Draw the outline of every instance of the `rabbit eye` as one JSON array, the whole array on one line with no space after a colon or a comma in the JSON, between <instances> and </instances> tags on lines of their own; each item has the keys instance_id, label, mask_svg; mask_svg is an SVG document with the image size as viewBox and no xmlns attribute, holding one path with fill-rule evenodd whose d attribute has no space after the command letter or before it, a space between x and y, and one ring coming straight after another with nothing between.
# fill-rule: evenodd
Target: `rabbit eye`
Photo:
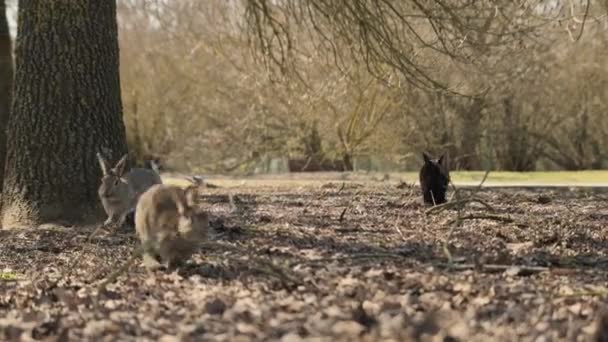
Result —
<instances>
[{"instance_id":1,"label":"rabbit eye","mask_svg":"<svg viewBox=\"0 0 608 342\"><path fill-rule=\"evenodd\" d=\"M119 181L120 180L116 179L115 178L114 185L118 185Z\"/></svg>"}]
</instances>

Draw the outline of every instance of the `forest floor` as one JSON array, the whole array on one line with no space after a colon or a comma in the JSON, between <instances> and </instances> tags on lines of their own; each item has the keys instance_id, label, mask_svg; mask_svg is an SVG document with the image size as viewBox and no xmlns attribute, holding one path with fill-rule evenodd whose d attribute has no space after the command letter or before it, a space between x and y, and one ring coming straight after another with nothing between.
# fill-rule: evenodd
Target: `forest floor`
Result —
<instances>
[{"instance_id":1,"label":"forest floor","mask_svg":"<svg viewBox=\"0 0 608 342\"><path fill-rule=\"evenodd\" d=\"M130 231L104 233L87 243L90 227L76 229L55 227L16 231L0 231L0 340L77 340L246 341L255 340L278 341L539 341L585 341L595 333L597 316L603 312L608 292L608 203L606 195L579 191L481 190L475 195L492 208L471 202L459 214L467 218L457 227L455 221L460 212L454 208L432 213L421 202L417 187L380 181L348 182L319 180L301 185L246 185L210 189L201 202L211 212L215 246L201 251L178 272L157 271L150 274L138 263L104 290L98 291L99 282L128 258L138 241ZM448 263L443 246L446 241L453 263Z\"/></svg>"}]
</instances>

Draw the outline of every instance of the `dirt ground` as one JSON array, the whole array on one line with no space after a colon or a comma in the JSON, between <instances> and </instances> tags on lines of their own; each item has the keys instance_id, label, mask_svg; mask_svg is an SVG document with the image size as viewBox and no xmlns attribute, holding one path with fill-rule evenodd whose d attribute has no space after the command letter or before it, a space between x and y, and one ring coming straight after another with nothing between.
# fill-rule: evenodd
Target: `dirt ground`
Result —
<instances>
[{"instance_id":1,"label":"dirt ground","mask_svg":"<svg viewBox=\"0 0 608 342\"><path fill-rule=\"evenodd\" d=\"M594 334L598 315L604 310L608 289L608 209L606 195L577 192L481 191L475 195L493 208L469 203L459 214L467 217L458 228L454 222L460 211L452 209L426 214L417 189L380 182L321 181L303 186L246 186L211 189L201 202L211 212L215 246L203 250L178 272L157 271L149 274L139 263L104 290L98 291L98 283L127 259L137 242L132 231L106 233L86 243L91 228L67 229L51 227L22 231L0 231L0 340L60 340L265 341L560 341L587 341ZM448 246L453 262L449 265L443 248L453 226Z\"/></svg>"}]
</instances>

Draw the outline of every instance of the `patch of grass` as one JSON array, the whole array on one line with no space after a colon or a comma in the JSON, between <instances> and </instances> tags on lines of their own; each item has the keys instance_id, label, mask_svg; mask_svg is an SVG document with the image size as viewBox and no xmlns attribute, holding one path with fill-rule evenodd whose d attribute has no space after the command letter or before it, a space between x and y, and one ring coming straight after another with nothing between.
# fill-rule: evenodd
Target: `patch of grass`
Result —
<instances>
[{"instance_id":1,"label":"patch of grass","mask_svg":"<svg viewBox=\"0 0 608 342\"><path fill-rule=\"evenodd\" d=\"M486 182L495 184L506 183L555 184L581 184L598 183L596 184L608 183L608 170L600 170L598 171L550 171L528 172L516 172L494 171L490 172ZM472 182L480 182L486 171L453 171L449 174L455 183L463 182L467 183ZM390 178L402 179L409 182L416 182L418 179L418 172L407 172L403 173L392 173Z\"/></svg>"},{"instance_id":2,"label":"patch of grass","mask_svg":"<svg viewBox=\"0 0 608 342\"><path fill-rule=\"evenodd\" d=\"M163 184L172 185L181 187L185 187L191 184L188 180L179 178L173 177L162 176L162 178Z\"/></svg>"},{"instance_id":3,"label":"patch of grass","mask_svg":"<svg viewBox=\"0 0 608 342\"><path fill-rule=\"evenodd\" d=\"M13 272L0 272L0 281L11 281L18 280L19 278L18 274Z\"/></svg>"},{"instance_id":4,"label":"patch of grass","mask_svg":"<svg viewBox=\"0 0 608 342\"><path fill-rule=\"evenodd\" d=\"M383 179L385 174L373 172L368 173L362 172L349 172L345 173L335 172L321 172L317 173L293 173L257 175L248 177L233 177L217 175L208 175L209 179L212 183L223 187L246 186L302 186L319 184L327 182L348 182L352 181L357 182L379 181ZM509 184L535 184L574 185L608 184L608 169L599 171L553 171L531 172L512 172L496 171L490 173L485 183L494 185ZM453 171L449 174L456 185L464 183L479 183L483 178L485 171ZM418 182L418 172L402 172L398 173L389 173L389 180L394 182L401 180L409 183ZM172 184L180 186L185 186L189 184L188 180L163 176L163 181L168 184Z\"/></svg>"},{"instance_id":5,"label":"patch of grass","mask_svg":"<svg viewBox=\"0 0 608 342\"><path fill-rule=\"evenodd\" d=\"M487 182L494 183L505 183L509 182L526 183L548 183L567 184L590 183L608 183L608 171L553 171L531 172L505 172L499 171L490 173ZM454 172L450 174L455 182L474 182L479 181L483 178L484 172L481 171L477 172Z\"/></svg>"}]
</instances>

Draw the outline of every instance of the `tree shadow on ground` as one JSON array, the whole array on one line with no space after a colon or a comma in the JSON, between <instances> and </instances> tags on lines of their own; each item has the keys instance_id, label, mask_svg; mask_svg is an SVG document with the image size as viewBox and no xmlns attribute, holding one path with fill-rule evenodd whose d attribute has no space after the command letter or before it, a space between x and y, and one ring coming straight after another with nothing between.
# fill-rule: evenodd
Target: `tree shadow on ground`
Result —
<instances>
[{"instance_id":1,"label":"tree shadow on ground","mask_svg":"<svg viewBox=\"0 0 608 342\"><path fill-rule=\"evenodd\" d=\"M433 227L431 231L439 236L427 239L414 233L406 238L400 237L386 220L394 218L394 211L405 210L414 215L423 215L423 206L413 203L414 198L404 197L397 192L386 194L367 194L354 201L350 198L358 193L356 189L340 190L333 189L322 193L264 193L260 194L236 193L231 204L227 195L210 195L206 197L206 205L220 204L219 210L212 218L211 224L219 241L240 247L243 251L223 250L202 251L201 255L227 261L213 263L203 262L191 263L181 271L185 276L197 275L212 279L232 280L256 271L248 268L243 260L252 255L289 266L314 264L319 267L336 262L349 267L390 264L405 268L444 265L448 262L442 246L447 229ZM62 231L33 229L29 231L0 231L0 262L10 267L24 268L20 260L59 260L58 264L67 264L66 256L71 257L82 250L92 258L113 258L105 264L122 263L137 244L137 239L131 231L102 236L89 243L85 241L90 231L76 229ZM523 253L512 253L504 263L529 266L562 267L608 271L608 257L601 251L608 251L608 241L593 238L587 234L579 234L571 242L575 247L584 245L587 251L573 256L566 253L553 253L550 245L538 245ZM456 246L450 245L451 254L467 263L499 262L494 257L492 244L483 242L484 235L477 241L469 241L459 236ZM596 222L605 219L605 213L587 213L586 219ZM356 213L355 205L363 206L370 213ZM343 218L340 212L345 208L350 210ZM344 196L339 203L332 200L337 196ZM493 239L491 231L482 233Z\"/></svg>"}]
</instances>

